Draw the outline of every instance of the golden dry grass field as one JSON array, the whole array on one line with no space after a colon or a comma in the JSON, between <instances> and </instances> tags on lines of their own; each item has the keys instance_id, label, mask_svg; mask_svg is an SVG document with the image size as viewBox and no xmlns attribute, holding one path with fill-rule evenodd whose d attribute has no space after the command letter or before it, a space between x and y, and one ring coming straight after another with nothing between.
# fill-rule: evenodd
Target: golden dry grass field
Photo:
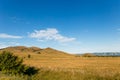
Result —
<instances>
[{"instance_id":1,"label":"golden dry grass field","mask_svg":"<svg viewBox=\"0 0 120 80\"><path fill-rule=\"evenodd\" d=\"M20 47L13 47L2 49L4 50L13 52L14 54L19 56L20 57L24 59L24 64L25 64L37 67L38 68L45 67L43 68L57 69L55 68L66 69L82 69L86 68L93 69L102 70L106 69L105 70L109 69L114 71L115 70L120 71L120 57L81 57L69 54L67 54L67 53L52 49L53 48L47 48L42 50L42 49L36 47L32 47L28 48L23 46L18 46ZM28 55L30 55L30 58L28 58Z\"/></svg>"},{"instance_id":2,"label":"golden dry grass field","mask_svg":"<svg viewBox=\"0 0 120 80\"><path fill-rule=\"evenodd\" d=\"M69 54L49 48L44 49L42 50L43 49L40 50L34 47L35 50L31 51L31 49L26 49L23 47L21 48L24 48L24 51L19 48L19 49L12 50L12 48L10 48L11 52L12 52L16 55L17 55L22 58L23 58L24 62L24 64L31 66L38 67L36 68L42 69L40 68L44 69L58 72L61 71L65 71L72 72L74 75L74 72L78 72L83 74L89 72L91 73L89 74L95 74L103 77L106 76L110 77L111 76L118 74L119 78L120 78L120 57L82 57ZM9 49L6 49L6 51L9 51ZM118 80L119 80L119 79L115 79Z\"/></svg>"},{"instance_id":3,"label":"golden dry grass field","mask_svg":"<svg viewBox=\"0 0 120 80\"><path fill-rule=\"evenodd\" d=\"M111 77L117 74L118 74L119 78L120 76L120 57L82 57L68 56L64 57L54 56L53 57L44 55L40 56L38 55L40 54L36 55L33 56L29 59L26 58L24 61L25 64L33 66L38 68L42 68L58 72L61 71L65 71L72 72L73 74L77 72L81 74L84 74L85 78L87 74L98 75L104 79L106 77L110 77L107 79L109 80L109 79L114 80L114 78L112 79ZM89 78L85 80L90 80ZM77 80L81 80L83 79L79 79ZM118 79L119 80L120 80L120 78ZM97 80L96 78L95 80ZM107 80L106 78L105 80Z\"/></svg>"}]
</instances>

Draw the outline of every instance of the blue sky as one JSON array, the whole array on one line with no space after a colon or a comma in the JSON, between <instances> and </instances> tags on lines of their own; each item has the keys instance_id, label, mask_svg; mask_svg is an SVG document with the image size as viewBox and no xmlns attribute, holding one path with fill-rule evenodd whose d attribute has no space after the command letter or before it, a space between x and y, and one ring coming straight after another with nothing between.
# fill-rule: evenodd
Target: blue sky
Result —
<instances>
[{"instance_id":1,"label":"blue sky","mask_svg":"<svg viewBox=\"0 0 120 80\"><path fill-rule=\"evenodd\" d=\"M35 46L43 48L50 47L60 50L72 53L94 52L108 52L113 51L117 52L120 51L120 21L120 0L0 0L0 48L6 47L9 46L20 46L18 45L27 46Z\"/></svg>"}]
</instances>

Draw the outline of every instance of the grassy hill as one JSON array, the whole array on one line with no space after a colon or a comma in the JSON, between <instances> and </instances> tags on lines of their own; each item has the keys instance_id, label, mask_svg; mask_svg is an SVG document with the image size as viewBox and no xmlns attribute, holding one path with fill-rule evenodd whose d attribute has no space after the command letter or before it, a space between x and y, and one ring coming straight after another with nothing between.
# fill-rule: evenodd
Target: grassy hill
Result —
<instances>
[{"instance_id":1,"label":"grassy hill","mask_svg":"<svg viewBox=\"0 0 120 80\"><path fill-rule=\"evenodd\" d=\"M31 47L19 46L15 46L13 47L9 47L1 49L0 48L0 52L4 51L8 51L14 53L16 55L23 57L27 57L28 54L33 55L41 56L45 56L48 57L46 56L53 57L60 57L73 56L69 54L68 53L56 50L48 47L48 48L43 49L36 47Z\"/></svg>"},{"instance_id":2,"label":"grassy hill","mask_svg":"<svg viewBox=\"0 0 120 80\"><path fill-rule=\"evenodd\" d=\"M4 51L8 51L14 53L14 55L16 55L24 59L24 64L30 65L36 67L40 68L41 67L56 67L54 68L59 67L61 67L61 63L62 64L64 63L60 61L70 59L74 57L74 55L69 54L65 52L56 50L48 47L48 48L43 49L36 47L30 47L20 46L16 46L14 47L9 47L1 49L0 48L0 52ZM59 63L60 65L56 64Z\"/></svg>"}]
</instances>

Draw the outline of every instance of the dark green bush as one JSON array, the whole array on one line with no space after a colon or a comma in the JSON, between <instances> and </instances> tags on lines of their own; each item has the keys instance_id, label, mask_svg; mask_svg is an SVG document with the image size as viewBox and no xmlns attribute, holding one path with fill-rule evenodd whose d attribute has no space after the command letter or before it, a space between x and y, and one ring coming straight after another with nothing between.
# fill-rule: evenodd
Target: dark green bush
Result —
<instances>
[{"instance_id":1,"label":"dark green bush","mask_svg":"<svg viewBox=\"0 0 120 80\"><path fill-rule=\"evenodd\" d=\"M28 58L31 58L31 56L32 55L28 54Z\"/></svg>"},{"instance_id":2,"label":"dark green bush","mask_svg":"<svg viewBox=\"0 0 120 80\"><path fill-rule=\"evenodd\" d=\"M37 52L37 54L41 54L41 52Z\"/></svg>"},{"instance_id":3,"label":"dark green bush","mask_svg":"<svg viewBox=\"0 0 120 80\"><path fill-rule=\"evenodd\" d=\"M18 57L13 55L13 53L4 51L0 54L0 69L3 73L12 74L25 74L30 75L34 73L34 75L36 71L37 73L37 69L33 68L30 67L23 64L22 65L23 61L23 60L19 58Z\"/></svg>"}]
</instances>

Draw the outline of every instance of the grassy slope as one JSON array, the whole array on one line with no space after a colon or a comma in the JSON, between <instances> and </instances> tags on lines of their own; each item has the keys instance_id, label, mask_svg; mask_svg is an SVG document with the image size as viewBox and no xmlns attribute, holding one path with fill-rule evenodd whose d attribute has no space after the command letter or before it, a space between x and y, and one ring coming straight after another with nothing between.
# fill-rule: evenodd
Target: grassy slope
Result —
<instances>
[{"instance_id":1,"label":"grassy slope","mask_svg":"<svg viewBox=\"0 0 120 80\"><path fill-rule=\"evenodd\" d=\"M23 58L24 58L24 64L25 64L29 65L34 66L41 69L39 74L36 75L31 78L34 80L99 80L115 80L116 77L116 80L120 80L120 57L76 57L72 55L70 55L66 53L49 48L43 49L41 49L34 47L29 48L21 46L19 47L12 47L4 49L5 50L13 52L14 54L19 56ZM26 57L28 56L29 53L31 56L30 58ZM39 54L37 53L40 52Z\"/></svg>"}]
</instances>

